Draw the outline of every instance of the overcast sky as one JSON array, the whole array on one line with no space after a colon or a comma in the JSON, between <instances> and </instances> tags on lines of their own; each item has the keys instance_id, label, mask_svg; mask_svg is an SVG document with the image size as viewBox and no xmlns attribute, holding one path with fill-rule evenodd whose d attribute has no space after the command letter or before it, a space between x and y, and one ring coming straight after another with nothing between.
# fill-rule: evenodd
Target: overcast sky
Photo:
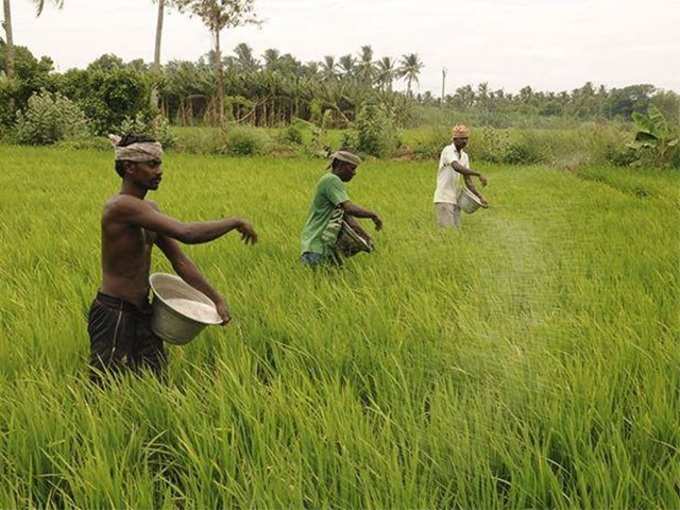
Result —
<instances>
[{"instance_id":1,"label":"overcast sky","mask_svg":"<svg viewBox=\"0 0 680 510\"><path fill-rule=\"evenodd\" d=\"M257 13L266 21L261 28L249 27L222 32L222 44L226 54L240 42L246 42L259 54L271 47L290 53L301 61L321 60L324 55L358 54L361 45L372 45L376 58L384 56L398 57L408 52L417 52L425 64L420 81L420 90L441 94L441 67L448 67L447 92L467 83L489 82L489 87L515 91L527 84L542 90L569 90L590 81L610 87L639 83L652 83L658 87L680 91L680 0L278 0L256 0ZM66 0L62 11L49 6L38 20L31 0L12 0L15 43L28 46L35 55L50 55L61 72L72 67L82 67L104 53L115 53L127 61L137 58L153 60L156 8L151 0ZM198 19L170 12L166 18L162 52L162 62L174 59L195 60L210 49L211 38Z\"/></svg>"}]
</instances>

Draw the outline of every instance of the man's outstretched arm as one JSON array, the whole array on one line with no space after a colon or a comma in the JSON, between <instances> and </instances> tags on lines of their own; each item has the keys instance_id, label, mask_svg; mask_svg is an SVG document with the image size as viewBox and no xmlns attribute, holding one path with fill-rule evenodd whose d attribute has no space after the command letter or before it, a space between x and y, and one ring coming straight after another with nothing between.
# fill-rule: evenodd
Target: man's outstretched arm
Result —
<instances>
[{"instance_id":1,"label":"man's outstretched arm","mask_svg":"<svg viewBox=\"0 0 680 510\"><path fill-rule=\"evenodd\" d=\"M114 220L142 227L146 229L179 241L186 244L197 244L209 242L222 236L235 229L239 231L244 242L254 244L257 240L257 235L251 225L241 218L227 218L219 220L200 222L184 223L163 214L159 211L149 202L132 197L120 197L109 213Z\"/></svg>"},{"instance_id":2,"label":"man's outstretched arm","mask_svg":"<svg viewBox=\"0 0 680 510\"><path fill-rule=\"evenodd\" d=\"M175 271L183 280L196 289L200 291L213 301L217 311L224 322L222 324L227 324L231 319L230 313L226 302L222 295L211 286L190 258L183 253L179 244L173 239L163 235L159 235L156 241L156 244L170 261Z\"/></svg>"},{"instance_id":3,"label":"man's outstretched arm","mask_svg":"<svg viewBox=\"0 0 680 510\"><path fill-rule=\"evenodd\" d=\"M355 218L354 216L346 215L343 217L350 227L362 237L370 242L372 239L368 233Z\"/></svg>"},{"instance_id":4,"label":"man's outstretched arm","mask_svg":"<svg viewBox=\"0 0 680 510\"><path fill-rule=\"evenodd\" d=\"M483 186L487 185L487 180L482 174L471 169L467 168L461 164L457 161L453 161L451 164L452 168L457 172L461 174L465 177L472 177L474 176L479 178Z\"/></svg>"},{"instance_id":5,"label":"man's outstretched arm","mask_svg":"<svg viewBox=\"0 0 680 510\"><path fill-rule=\"evenodd\" d=\"M378 214L372 211L363 208L349 201L345 201L340 204L344 212L349 215L359 218L367 218L372 220L375 226L376 230L381 230L383 225L382 221Z\"/></svg>"}]
</instances>

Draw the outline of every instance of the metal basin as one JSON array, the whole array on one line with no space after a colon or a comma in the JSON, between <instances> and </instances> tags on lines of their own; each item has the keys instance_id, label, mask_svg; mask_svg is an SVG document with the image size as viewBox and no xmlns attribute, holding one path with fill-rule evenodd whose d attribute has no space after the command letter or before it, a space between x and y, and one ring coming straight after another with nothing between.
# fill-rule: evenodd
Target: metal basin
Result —
<instances>
[{"instance_id":1,"label":"metal basin","mask_svg":"<svg viewBox=\"0 0 680 510\"><path fill-rule=\"evenodd\" d=\"M178 276L162 273L154 273L149 277L150 286L153 293L152 307L153 311L151 325L153 332L160 337L170 343L181 345L190 342L205 326L218 324L222 322L216 310L213 302L206 296L186 283Z\"/></svg>"},{"instance_id":2,"label":"metal basin","mask_svg":"<svg viewBox=\"0 0 680 510\"><path fill-rule=\"evenodd\" d=\"M473 213L482 206L482 204L478 197L472 193L468 188L464 188L460 195L459 202L459 207L465 212L469 214Z\"/></svg>"}]
</instances>

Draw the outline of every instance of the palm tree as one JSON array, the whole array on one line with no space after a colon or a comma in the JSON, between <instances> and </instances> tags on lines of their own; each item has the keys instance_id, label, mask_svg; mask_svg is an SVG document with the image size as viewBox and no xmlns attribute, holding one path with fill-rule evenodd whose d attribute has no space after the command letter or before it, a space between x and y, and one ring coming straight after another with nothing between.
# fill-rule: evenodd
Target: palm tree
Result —
<instances>
[{"instance_id":1,"label":"palm tree","mask_svg":"<svg viewBox=\"0 0 680 510\"><path fill-rule=\"evenodd\" d=\"M187 9L194 15L198 16L211 33L214 41L214 64L217 77L217 106L220 125L224 120L224 73L220 42L220 34L223 29L236 27L248 24L261 24L254 11L254 0L174 0L179 9Z\"/></svg>"},{"instance_id":2,"label":"palm tree","mask_svg":"<svg viewBox=\"0 0 680 510\"><path fill-rule=\"evenodd\" d=\"M165 7L171 4L173 0L158 0L158 8L156 32L155 43L153 69L156 73L160 73L161 69L161 46ZM150 98L152 106L157 106L160 98L159 97L156 85L152 87Z\"/></svg>"},{"instance_id":3,"label":"palm tree","mask_svg":"<svg viewBox=\"0 0 680 510\"><path fill-rule=\"evenodd\" d=\"M238 65L239 65L242 71L250 72L258 69L259 63L254 56L252 48L245 43L240 43L234 48L234 52L237 58Z\"/></svg>"},{"instance_id":4,"label":"palm tree","mask_svg":"<svg viewBox=\"0 0 680 510\"><path fill-rule=\"evenodd\" d=\"M310 61L303 65L302 71L303 75L308 78L313 78L311 79L317 78L320 71L320 66L318 62L314 61Z\"/></svg>"},{"instance_id":5,"label":"palm tree","mask_svg":"<svg viewBox=\"0 0 680 510\"><path fill-rule=\"evenodd\" d=\"M397 75L396 62L390 57L384 57L376 63L376 75L377 81L386 91L392 91L392 84L394 79Z\"/></svg>"},{"instance_id":6,"label":"palm tree","mask_svg":"<svg viewBox=\"0 0 680 510\"><path fill-rule=\"evenodd\" d=\"M334 56L324 56L324 60L320 64L322 80L327 81L331 81L337 78L337 64Z\"/></svg>"},{"instance_id":7,"label":"palm tree","mask_svg":"<svg viewBox=\"0 0 680 510\"><path fill-rule=\"evenodd\" d=\"M356 65L357 74L363 84L370 86L372 84L375 72L375 69L373 61L373 51L370 45L364 45L361 49L358 62Z\"/></svg>"},{"instance_id":8,"label":"palm tree","mask_svg":"<svg viewBox=\"0 0 680 510\"><path fill-rule=\"evenodd\" d=\"M303 67L301 63L293 57L290 53L286 53L278 59L276 68L283 74L289 77L297 77L301 75L303 70Z\"/></svg>"},{"instance_id":9,"label":"palm tree","mask_svg":"<svg viewBox=\"0 0 680 510\"><path fill-rule=\"evenodd\" d=\"M264 68L267 70L273 70L276 68L280 58L280 52L276 49L271 48L266 50L263 54L264 64Z\"/></svg>"},{"instance_id":10,"label":"palm tree","mask_svg":"<svg viewBox=\"0 0 680 510\"><path fill-rule=\"evenodd\" d=\"M156 72L160 71L161 44L162 38L163 25L164 17L164 11L166 4L169 0L158 0L158 7L157 22L155 43L154 58L154 62L153 67Z\"/></svg>"},{"instance_id":11,"label":"palm tree","mask_svg":"<svg viewBox=\"0 0 680 510\"><path fill-rule=\"evenodd\" d=\"M355 69L355 58L350 54L340 57L339 61L338 66L343 74L344 77L349 78L353 76Z\"/></svg>"},{"instance_id":12,"label":"palm tree","mask_svg":"<svg viewBox=\"0 0 680 510\"><path fill-rule=\"evenodd\" d=\"M417 54L414 53L410 54L402 55L401 64L398 71L399 77L407 79L407 92L410 97L412 95L411 88L412 81L419 84L418 77L424 65Z\"/></svg>"},{"instance_id":13,"label":"palm tree","mask_svg":"<svg viewBox=\"0 0 680 510\"><path fill-rule=\"evenodd\" d=\"M45 4L45 0L34 0L37 10L37 16L39 17L41 14L44 8ZM63 6L63 0L52 0L52 1L58 8L62 8Z\"/></svg>"},{"instance_id":14,"label":"palm tree","mask_svg":"<svg viewBox=\"0 0 680 510\"><path fill-rule=\"evenodd\" d=\"M474 89L469 85L465 85L465 86L457 88L454 97L454 101L458 108L464 109L471 108L474 104L476 97Z\"/></svg>"},{"instance_id":15,"label":"palm tree","mask_svg":"<svg viewBox=\"0 0 680 510\"><path fill-rule=\"evenodd\" d=\"M2 25L6 35L5 40L6 49L5 54L5 69L7 78L11 80L14 76L14 51L11 18L10 0L3 0L4 18Z\"/></svg>"},{"instance_id":16,"label":"palm tree","mask_svg":"<svg viewBox=\"0 0 680 510\"><path fill-rule=\"evenodd\" d=\"M489 100L489 88L487 82L483 82L478 84L477 91L477 102L482 108L487 109Z\"/></svg>"}]
</instances>

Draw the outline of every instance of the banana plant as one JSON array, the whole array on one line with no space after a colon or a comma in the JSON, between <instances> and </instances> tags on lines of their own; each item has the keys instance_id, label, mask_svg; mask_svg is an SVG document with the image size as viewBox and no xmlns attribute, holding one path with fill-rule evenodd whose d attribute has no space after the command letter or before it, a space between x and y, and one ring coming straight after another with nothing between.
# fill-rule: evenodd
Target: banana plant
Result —
<instances>
[{"instance_id":1,"label":"banana plant","mask_svg":"<svg viewBox=\"0 0 680 510\"><path fill-rule=\"evenodd\" d=\"M634 122L637 130L634 141L628 144L628 147L637 151L641 157L645 153L652 154L656 165L661 166L667 163L672 153L673 148L679 143L680 139L669 125L661 111L655 106L651 106L645 115L635 112L632 116Z\"/></svg>"}]
</instances>

